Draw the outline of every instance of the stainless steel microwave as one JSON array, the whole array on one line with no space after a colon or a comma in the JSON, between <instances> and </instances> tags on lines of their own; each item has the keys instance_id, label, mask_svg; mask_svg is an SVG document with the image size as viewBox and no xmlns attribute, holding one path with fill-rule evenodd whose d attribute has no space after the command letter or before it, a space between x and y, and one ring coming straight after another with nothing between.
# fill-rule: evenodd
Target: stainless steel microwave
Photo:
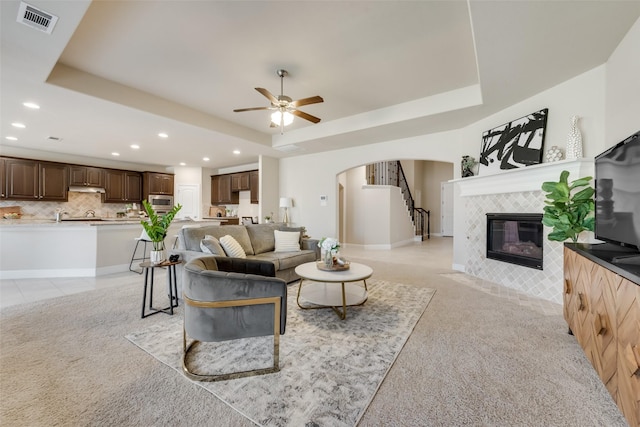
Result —
<instances>
[{"instance_id":1,"label":"stainless steel microwave","mask_svg":"<svg viewBox=\"0 0 640 427\"><path fill-rule=\"evenodd\" d=\"M148 201L153 208L156 213L165 213L169 211L173 208L174 204L174 197L169 195L148 195Z\"/></svg>"}]
</instances>

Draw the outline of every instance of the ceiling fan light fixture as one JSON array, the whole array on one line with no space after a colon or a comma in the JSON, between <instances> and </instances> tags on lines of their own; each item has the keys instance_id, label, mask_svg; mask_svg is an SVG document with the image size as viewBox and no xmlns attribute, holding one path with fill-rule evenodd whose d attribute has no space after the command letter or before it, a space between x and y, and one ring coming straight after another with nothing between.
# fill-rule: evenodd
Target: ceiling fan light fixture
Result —
<instances>
[{"instance_id":1,"label":"ceiling fan light fixture","mask_svg":"<svg viewBox=\"0 0 640 427\"><path fill-rule=\"evenodd\" d=\"M290 112L286 111L284 113L280 111L275 111L271 116L271 120L275 125L280 126L282 122L283 123L285 127L286 126L290 125L293 121L294 117Z\"/></svg>"}]
</instances>

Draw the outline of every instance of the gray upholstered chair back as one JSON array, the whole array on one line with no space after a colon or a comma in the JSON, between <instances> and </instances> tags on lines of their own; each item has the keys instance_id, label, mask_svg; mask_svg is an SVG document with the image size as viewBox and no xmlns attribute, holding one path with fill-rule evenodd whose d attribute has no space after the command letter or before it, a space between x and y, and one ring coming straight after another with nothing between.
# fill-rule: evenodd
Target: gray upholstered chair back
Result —
<instances>
[{"instance_id":1,"label":"gray upholstered chair back","mask_svg":"<svg viewBox=\"0 0 640 427\"><path fill-rule=\"evenodd\" d=\"M281 300L280 333L284 335L286 324L287 290L286 284L282 279L242 273L219 271L215 255L194 259L185 265L183 276L183 294L186 300L205 301L234 301L278 296ZM202 308L185 304L185 329L188 335L200 341L211 342L270 335L274 333L274 306L270 304L247 305L216 308Z\"/></svg>"}]
</instances>

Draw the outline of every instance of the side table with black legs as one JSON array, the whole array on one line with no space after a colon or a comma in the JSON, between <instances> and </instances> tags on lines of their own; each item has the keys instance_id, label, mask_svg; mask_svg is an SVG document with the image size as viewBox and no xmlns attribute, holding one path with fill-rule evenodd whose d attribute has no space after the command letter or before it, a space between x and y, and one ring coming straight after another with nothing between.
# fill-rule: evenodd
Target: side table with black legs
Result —
<instances>
[{"instance_id":1,"label":"side table with black legs","mask_svg":"<svg viewBox=\"0 0 640 427\"><path fill-rule=\"evenodd\" d=\"M161 312L168 314L173 315L173 309L178 306L177 284L176 273L176 265L180 264L183 261L166 261L159 264L155 264L151 262L147 261L140 264L140 266L144 271L144 275L145 279L144 284L141 319ZM167 276L169 291L169 295L170 305L164 308L153 308L153 297L154 275L155 268L164 268L167 267ZM148 312L145 313L145 308L147 297L148 292Z\"/></svg>"}]
</instances>

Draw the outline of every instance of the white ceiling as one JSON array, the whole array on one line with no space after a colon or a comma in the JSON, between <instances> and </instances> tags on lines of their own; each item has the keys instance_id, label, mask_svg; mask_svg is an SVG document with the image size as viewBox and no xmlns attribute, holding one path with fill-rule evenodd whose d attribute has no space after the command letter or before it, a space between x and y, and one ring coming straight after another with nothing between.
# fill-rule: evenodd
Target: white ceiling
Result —
<instances>
[{"instance_id":1,"label":"white ceiling","mask_svg":"<svg viewBox=\"0 0 640 427\"><path fill-rule=\"evenodd\" d=\"M177 1L30 1L26 2L60 18L51 36L17 22L19 0L1 2L1 146L3 154L20 153L21 147L72 157L85 156L112 162L112 151L121 153L117 160L159 168L175 166L184 161L188 166L221 168L257 162L259 155L282 157L373 143L461 127L604 63L640 14L640 1L478 1ZM325 102L300 108L323 120L317 125L298 118L281 136L278 128L269 128L269 111L234 113L232 109L270 105L254 88L263 87L277 95L280 91L279 67L288 70L283 92L295 100L320 94ZM21 103L30 100L42 105L39 111L26 110ZM167 140L156 137L161 130L170 134ZM12 122L25 123L26 129L13 128ZM138 151L128 148L133 142L142 146ZM48 141L49 136L63 138L57 142ZM16 136L19 141L8 141L5 136Z\"/></svg>"}]
</instances>

